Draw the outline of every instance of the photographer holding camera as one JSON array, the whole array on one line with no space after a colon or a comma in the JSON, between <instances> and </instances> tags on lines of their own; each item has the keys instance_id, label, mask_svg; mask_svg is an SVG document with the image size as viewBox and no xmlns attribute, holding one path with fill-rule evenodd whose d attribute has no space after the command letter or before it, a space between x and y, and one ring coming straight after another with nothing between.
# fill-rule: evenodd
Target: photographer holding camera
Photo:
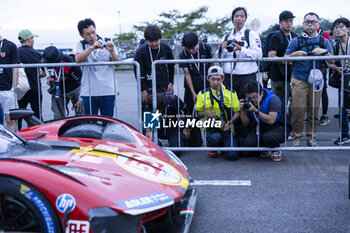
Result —
<instances>
[{"instance_id":1,"label":"photographer holding camera","mask_svg":"<svg viewBox=\"0 0 350 233\"><path fill-rule=\"evenodd\" d=\"M83 102L79 101L80 87L82 74L80 67L75 66L73 67L59 67L45 68L45 72L48 76L47 83L50 87L46 90L52 95L51 109L54 114L54 119L60 119L68 116L69 112L67 106L70 100L75 110L75 115L80 115L82 111L82 103ZM44 63L72 63L75 61L71 56L63 54L54 46L48 46L43 52L43 59ZM65 107L67 110L67 115L65 115ZM63 104L66 100L66 105Z\"/></svg>"},{"instance_id":2,"label":"photographer holding camera","mask_svg":"<svg viewBox=\"0 0 350 233\"><path fill-rule=\"evenodd\" d=\"M115 71L115 65L111 65L107 66L84 66L82 69L81 91L80 96L83 102L84 115L97 115L99 111L102 116L113 117L115 104L115 96L117 92L116 88ZM115 50L115 46L113 42L107 38L100 37L97 33L95 24L93 20L89 18L79 21L77 26L80 36L84 39L77 43L75 58L76 63L87 62L91 63L98 62L120 61L120 60Z\"/></svg>"},{"instance_id":3,"label":"photographer holding camera","mask_svg":"<svg viewBox=\"0 0 350 233\"><path fill-rule=\"evenodd\" d=\"M256 32L246 28L245 23L247 19L247 10L242 7L236 7L232 13L232 21L234 28L231 32L223 37L221 45L216 53L216 57L229 59L238 58L262 58L262 53L260 37ZM244 98L244 89L246 85L250 80L256 80L256 74L258 70L258 66L256 62L243 62L231 63L227 62L223 64L223 68L225 75L224 85L228 88L235 90L239 98Z\"/></svg>"},{"instance_id":4,"label":"photographer holding camera","mask_svg":"<svg viewBox=\"0 0 350 233\"><path fill-rule=\"evenodd\" d=\"M260 146L265 147L279 147L284 140L283 128L284 122L283 106L279 97L269 90L262 88L261 84L256 81L250 81L246 87L246 98L239 101L239 106L241 110L241 119L242 125L249 129L243 130L239 141L241 147L256 147L258 144L257 134L260 133ZM281 151L274 151L272 152L265 152L261 153L260 157L269 157L274 161L280 161L282 157Z\"/></svg>"},{"instance_id":5,"label":"photographer holding camera","mask_svg":"<svg viewBox=\"0 0 350 233\"><path fill-rule=\"evenodd\" d=\"M208 75L207 79L209 82L210 87L199 92L198 95L195 109L198 113L198 117L202 118L205 117L206 119L210 118L222 121L221 128L208 128L206 131L207 146L211 147L217 147L221 146L228 147L236 147L236 142L233 130L233 124L240 116L237 93L233 91L233 92L222 84L224 80L224 74L222 68L218 66L211 66L208 71ZM239 156L237 151L224 151L221 155L230 160L237 160ZM216 158L218 155L218 151L209 151L209 157Z\"/></svg>"}]
</instances>

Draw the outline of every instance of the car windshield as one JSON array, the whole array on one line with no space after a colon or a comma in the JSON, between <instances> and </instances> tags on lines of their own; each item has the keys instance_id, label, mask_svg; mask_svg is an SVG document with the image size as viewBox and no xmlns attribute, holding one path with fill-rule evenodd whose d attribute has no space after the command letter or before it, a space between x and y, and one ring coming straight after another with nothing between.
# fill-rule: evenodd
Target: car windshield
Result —
<instances>
[{"instance_id":1,"label":"car windshield","mask_svg":"<svg viewBox=\"0 0 350 233\"><path fill-rule=\"evenodd\" d=\"M13 133L1 125L0 126L0 156L6 155L8 154L12 155L14 151L20 148L24 148L24 143Z\"/></svg>"}]
</instances>

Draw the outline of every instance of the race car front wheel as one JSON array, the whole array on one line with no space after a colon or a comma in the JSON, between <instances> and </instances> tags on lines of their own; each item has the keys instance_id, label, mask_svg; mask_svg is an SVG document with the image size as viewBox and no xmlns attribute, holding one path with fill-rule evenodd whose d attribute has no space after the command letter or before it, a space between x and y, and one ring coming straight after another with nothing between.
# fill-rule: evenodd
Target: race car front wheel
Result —
<instances>
[{"instance_id":1,"label":"race car front wheel","mask_svg":"<svg viewBox=\"0 0 350 233\"><path fill-rule=\"evenodd\" d=\"M22 181L8 177L0 177L0 232L14 231L27 232L34 232L51 233L62 232L58 217L50 203L47 200L44 195L39 192L36 188Z\"/></svg>"}]
</instances>

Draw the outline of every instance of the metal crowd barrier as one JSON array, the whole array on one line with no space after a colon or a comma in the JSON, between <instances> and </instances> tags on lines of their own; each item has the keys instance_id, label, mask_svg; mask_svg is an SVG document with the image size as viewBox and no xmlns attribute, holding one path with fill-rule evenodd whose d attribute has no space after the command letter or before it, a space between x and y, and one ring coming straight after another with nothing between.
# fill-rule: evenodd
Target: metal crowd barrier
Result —
<instances>
[{"instance_id":1,"label":"metal crowd barrier","mask_svg":"<svg viewBox=\"0 0 350 233\"><path fill-rule=\"evenodd\" d=\"M344 59L350 59L350 56L334 56L328 57L309 56L305 57L267 58L254 59L250 58L222 59L211 59L183 60L185 59L177 60L157 60L152 63L152 93L156 93L156 65L165 64L174 64L205 63L216 63L223 64L221 63L256 62L259 64L261 62L287 61L285 64L285 73L287 73L288 66L287 62L300 61L305 61L309 60L313 61L313 69L315 66L315 61L322 60L341 60L344 66ZM207 147L206 136L206 131L204 131L204 146L200 147L167 147L168 149L176 151L266 151L275 150L278 148L260 147L260 136L258 133L258 147ZM287 114L285 114L284 141L278 149L282 151L324 151L326 150L331 151L350 150L350 146L346 146L342 145L336 146L290 147L287 146ZM344 89L344 74L342 70L341 78L342 76L341 87L341 99L340 106L343 106L344 95L343 97ZM153 111L157 111L157 104L156 95L152 95ZM315 124L314 119L315 113L313 108L312 137L314 139L314 130ZM158 143L158 134L157 130L154 130L153 137L155 143ZM284 109L287 109L287 92L285 92L285 98ZM285 75L285 90L287 90L287 75ZM261 75L262 73L258 71L257 76L257 80ZM315 91L313 91L313 104L315 97ZM206 88L204 79L203 81L203 87ZM340 137L342 137L341 126L340 129ZM232 73L231 75L231 87L232 85ZM340 113L340 123L342 121ZM231 137L231 146L232 144L232 135ZM179 129L177 133L181 133ZM178 144L181 145L179 140ZM260 123L258 123L259 128Z\"/></svg>"},{"instance_id":2,"label":"metal crowd barrier","mask_svg":"<svg viewBox=\"0 0 350 233\"><path fill-rule=\"evenodd\" d=\"M60 67L61 70L65 67L72 67L77 66L81 67L90 66L110 66L129 65L133 65L136 69L136 76L137 90L136 88L137 96L137 116L138 120L137 121L138 129L142 130L142 116L141 93L141 87L140 66L138 62L132 61L126 62L96 62L90 63L86 62L80 63L50 63L28 64L18 64L6 65L0 64L0 68L37 68L37 73L38 87L40 87L40 79L39 75L40 71L40 68L45 68ZM64 106L66 106L66 100L65 96L66 92L66 88L64 84L65 77L64 72L60 72L64 75L62 76L63 80L63 88L62 93L64 97ZM38 98L39 105L39 109L40 117L42 117L42 101L40 97L40 91L38 88L38 92L39 100ZM117 95L116 72L114 72L114 90L117 102ZM117 117L117 105L115 105L114 112L114 117ZM64 115L67 116L66 108L64 108ZM91 109L91 98L90 101L90 112L92 112ZM92 86L89 90L93 88ZM15 91L14 94L15 96ZM17 103L17 98L16 101Z\"/></svg>"}]
</instances>

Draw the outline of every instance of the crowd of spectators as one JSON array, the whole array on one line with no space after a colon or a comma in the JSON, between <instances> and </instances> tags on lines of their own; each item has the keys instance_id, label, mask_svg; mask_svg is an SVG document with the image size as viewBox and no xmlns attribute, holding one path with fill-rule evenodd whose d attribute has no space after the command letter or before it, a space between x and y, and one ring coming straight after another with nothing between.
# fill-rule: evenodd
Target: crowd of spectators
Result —
<instances>
[{"instance_id":1,"label":"crowd of spectators","mask_svg":"<svg viewBox=\"0 0 350 233\"><path fill-rule=\"evenodd\" d=\"M173 60L174 56L170 46L161 40L162 36L161 28L155 25L148 25L144 31L145 42L137 48L134 60L140 64L141 78L141 99L143 112L152 111L152 94L157 95L157 108L164 114L180 114L192 118L219 121L221 126L204 130L184 128L162 129L160 134L169 140L170 146L201 146L203 134L207 146L214 147L254 147L259 146L277 148L273 150L260 153L261 157L269 157L274 161L281 161L282 155L278 148L284 140L284 124L289 125L291 130L289 137L293 146L300 146L303 134L304 118L306 122L306 146L316 146L316 126L330 124L327 114L328 107L327 82L327 69L331 68L339 82L342 72L350 70L348 59L343 63L332 59L315 61L301 60L290 62L279 61L271 62L266 77L271 80L272 90L262 87L258 81L259 65L254 62L225 62L219 65L212 63L181 63L180 67L184 74L184 101L174 94L174 64L157 64L155 72L157 93L152 93L152 63L157 60ZM16 100L15 93L18 77L18 69L0 68L0 121L5 120L7 127L16 132L15 122L9 118L9 110L16 107L27 108L29 103L36 117L41 118L42 89L40 78L47 78L48 90L52 97L51 108L55 119L63 118L69 115L68 103L71 102L75 114L99 114L113 118L115 106L115 97L118 93L114 66L97 65L79 67L59 66L36 68L26 68L25 72L30 88L21 99ZM248 16L247 9L238 6L232 12L231 18L233 25L232 31L223 36L218 50L213 52L210 45L200 40L195 32L185 33L182 39L182 49L178 55L179 59L195 60L216 58L232 60L234 58L263 58L262 46L266 46L269 57L291 57L349 55L349 36L350 22L345 17L335 20L332 33L338 41L332 44L328 33L321 32L319 15L313 12L307 13L303 19L303 31L300 36L293 32L293 21L295 17L291 11L282 11L279 16L279 29L272 34L268 44L262 44L259 35L245 25ZM18 49L15 44L0 37L0 64L71 63L71 62L84 63L119 61L115 46L112 41L97 34L95 22L90 18L79 21L77 27L82 40L77 43L75 56L65 55L53 46L48 46L42 54L34 49L34 38L38 36L27 29L21 30L18 35L21 45ZM350 142L348 115L339 85L339 111L342 136L335 141L336 145ZM222 155L228 159L234 160L248 152L223 151ZM323 108L320 124L317 112L322 98L322 110ZM152 138L152 130L144 129L145 136ZM210 151L209 156L215 158L220 154L216 151ZM344 90L344 98L348 98L348 92ZM18 130L23 126L18 121Z\"/></svg>"}]
</instances>

